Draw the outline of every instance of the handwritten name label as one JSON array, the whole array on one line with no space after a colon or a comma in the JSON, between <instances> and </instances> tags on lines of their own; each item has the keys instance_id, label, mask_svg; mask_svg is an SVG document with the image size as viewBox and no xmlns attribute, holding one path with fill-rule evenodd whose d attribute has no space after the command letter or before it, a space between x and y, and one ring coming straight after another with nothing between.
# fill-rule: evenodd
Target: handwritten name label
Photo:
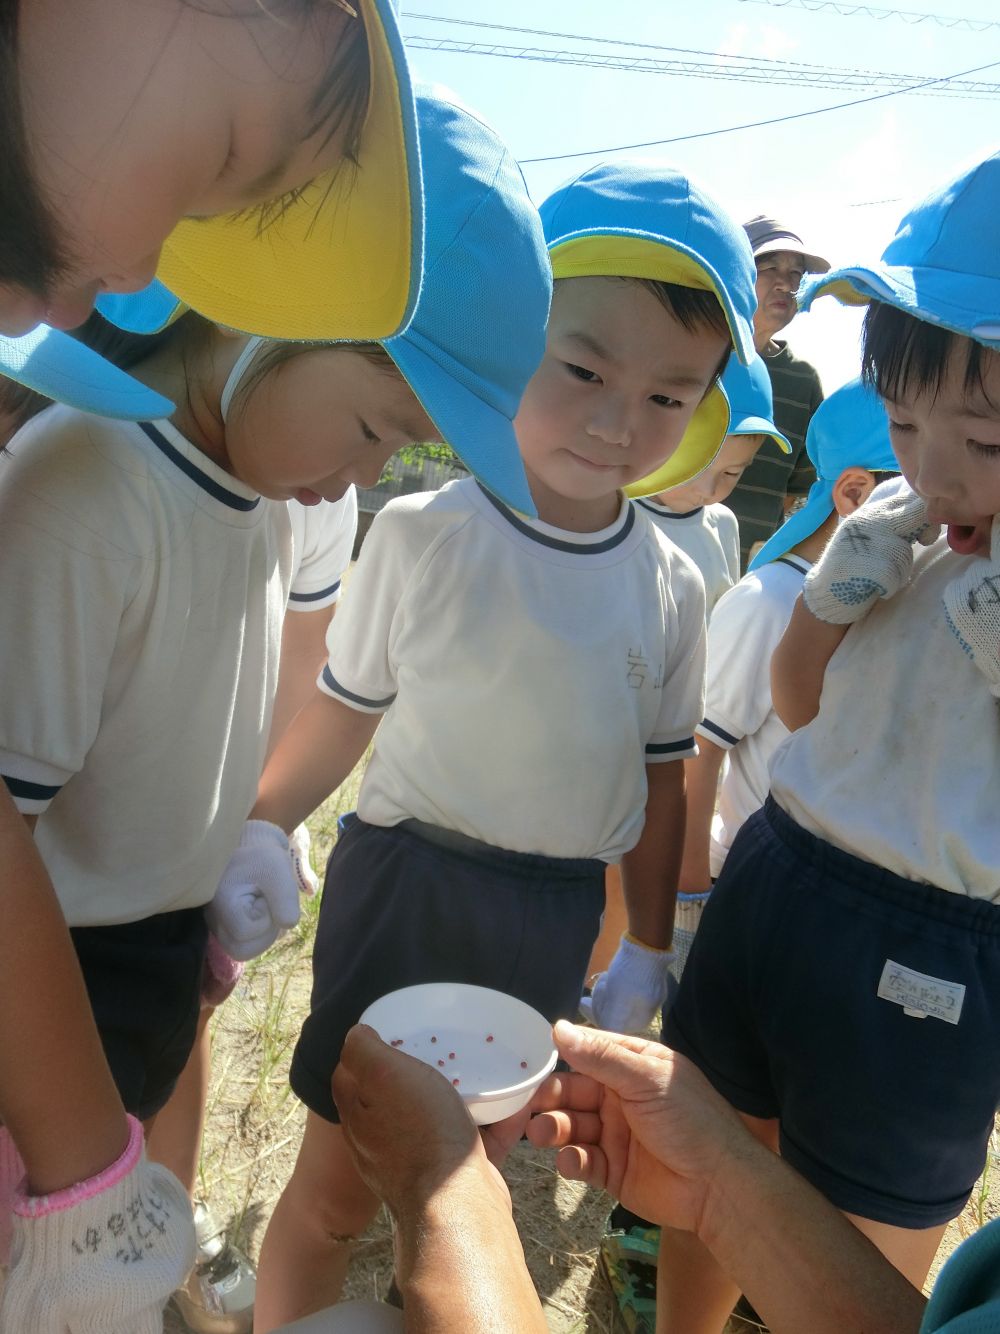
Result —
<instances>
[{"instance_id":1,"label":"handwritten name label","mask_svg":"<svg viewBox=\"0 0 1000 1334\"><path fill-rule=\"evenodd\" d=\"M884 966L877 991L878 997L902 1006L906 1015L919 1018L935 1017L952 1024L959 1022L966 991L965 985L923 974L887 958Z\"/></svg>"}]
</instances>

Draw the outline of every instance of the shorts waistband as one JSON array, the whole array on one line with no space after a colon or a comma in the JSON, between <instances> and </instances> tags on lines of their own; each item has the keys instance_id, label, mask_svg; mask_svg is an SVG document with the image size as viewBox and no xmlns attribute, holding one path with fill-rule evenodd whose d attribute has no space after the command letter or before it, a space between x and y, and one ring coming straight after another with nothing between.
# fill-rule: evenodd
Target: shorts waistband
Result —
<instances>
[{"instance_id":1,"label":"shorts waistband","mask_svg":"<svg viewBox=\"0 0 1000 1334\"><path fill-rule=\"evenodd\" d=\"M527 879L571 880L605 874L605 863L597 859L581 858L561 858L500 848L456 831L409 818L392 827L367 826L380 829L383 834L405 838L412 838L450 855ZM366 823L354 814L353 819L362 826ZM344 817L345 826L351 817Z\"/></svg>"},{"instance_id":2,"label":"shorts waistband","mask_svg":"<svg viewBox=\"0 0 1000 1334\"><path fill-rule=\"evenodd\" d=\"M889 904L944 924L975 931L1000 940L1000 905L948 891L929 883L911 880L838 848L803 828L769 795L766 799L762 814L777 838L801 860L809 864L819 879L828 879L865 892Z\"/></svg>"}]
</instances>

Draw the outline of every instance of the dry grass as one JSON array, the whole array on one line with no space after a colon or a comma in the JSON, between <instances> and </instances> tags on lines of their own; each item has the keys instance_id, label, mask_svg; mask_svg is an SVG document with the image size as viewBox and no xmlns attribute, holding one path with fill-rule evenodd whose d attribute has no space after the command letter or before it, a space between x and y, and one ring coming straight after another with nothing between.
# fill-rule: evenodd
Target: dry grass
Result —
<instances>
[{"instance_id":1,"label":"dry grass","mask_svg":"<svg viewBox=\"0 0 1000 1334\"><path fill-rule=\"evenodd\" d=\"M214 1023L213 1076L201 1165L200 1192L244 1249L256 1257L271 1210L292 1170L304 1120L304 1109L288 1089L287 1074L294 1042L307 1011L311 980L310 957L319 901L310 900L297 930L249 968L232 998L218 1011ZM613 1304L597 1265L598 1243L611 1202L606 1196L558 1178L550 1155L522 1145L513 1153L505 1169L529 1268L544 1305L550 1329L561 1334L611 1334ZM383 1213L357 1246L345 1295L384 1297L392 1274L391 1227ZM950 1227L934 1270L966 1234L1000 1214L1000 1177L995 1136L986 1175L960 1219ZM335 836L337 816L353 806L363 764L348 783L311 820L314 865L323 867ZM185 1326L168 1316L167 1334L181 1334Z\"/></svg>"}]
</instances>

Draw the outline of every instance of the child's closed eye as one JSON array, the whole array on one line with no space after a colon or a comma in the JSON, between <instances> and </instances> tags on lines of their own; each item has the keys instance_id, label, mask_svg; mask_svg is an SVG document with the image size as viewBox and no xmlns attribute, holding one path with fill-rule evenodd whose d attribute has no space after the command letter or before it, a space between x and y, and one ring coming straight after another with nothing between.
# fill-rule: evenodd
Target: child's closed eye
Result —
<instances>
[{"instance_id":1,"label":"child's closed eye","mask_svg":"<svg viewBox=\"0 0 1000 1334\"><path fill-rule=\"evenodd\" d=\"M992 444L988 444L970 439L966 442L969 449L975 453L988 458L995 458L1000 457L1000 445Z\"/></svg>"},{"instance_id":2,"label":"child's closed eye","mask_svg":"<svg viewBox=\"0 0 1000 1334\"><path fill-rule=\"evenodd\" d=\"M651 396L651 401L660 406L675 408L683 406L681 401L666 395L657 394Z\"/></svg>"}]
</instances>

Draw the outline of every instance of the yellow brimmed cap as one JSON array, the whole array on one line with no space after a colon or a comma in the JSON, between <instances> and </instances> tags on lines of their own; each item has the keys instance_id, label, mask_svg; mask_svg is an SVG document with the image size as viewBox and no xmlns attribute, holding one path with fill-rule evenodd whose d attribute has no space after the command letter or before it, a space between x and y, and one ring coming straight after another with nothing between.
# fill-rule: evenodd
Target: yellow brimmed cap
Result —
<instances>
[{"instance_id":1,"label":"yellow brimmed cap","mask_svg":"<svg viewBox=\"0 0 1000 1334\"><path fill-rule=\"evenodd\" d=\"M423 242L423 204L415 109L407 64L394 7L390 0L354 0L368 39L371 83L370 102L360 141L357 167L347 161L311 183L281 216L262 230L256 213L181 222L164 245L157 277L184 303L215 322L252 334L289 339L380 340L401 332L410 321L420 289Z\"/></svg>"}]
</instances>

